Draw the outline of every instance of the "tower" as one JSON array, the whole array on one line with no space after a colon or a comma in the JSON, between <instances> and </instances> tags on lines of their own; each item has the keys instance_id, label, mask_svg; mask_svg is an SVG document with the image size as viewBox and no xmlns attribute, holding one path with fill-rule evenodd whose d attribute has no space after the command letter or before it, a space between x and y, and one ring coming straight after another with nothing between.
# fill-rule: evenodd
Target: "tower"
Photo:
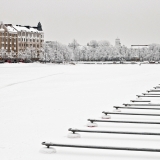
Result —
<instances>
[{"instance_id":1,"label":"tower","mask_svg":"<svg viewBox=\"0 0 160 160\"><path fill-rule=\"evenodd\" d=\"M43 31L42 28L42 26L40 22L39 22L37 26L37 30L42 31Z\"/></svg>"},{"instance_id":2,"label":"tower","mask_svg":"<svg viewBox=\"0 0 160 160\"><path fill-rule=\"evenodd\" d=\"M120 39L117 37L115 40L115 47L120 47L121 46Z\"/></svg>"}]
</instances>

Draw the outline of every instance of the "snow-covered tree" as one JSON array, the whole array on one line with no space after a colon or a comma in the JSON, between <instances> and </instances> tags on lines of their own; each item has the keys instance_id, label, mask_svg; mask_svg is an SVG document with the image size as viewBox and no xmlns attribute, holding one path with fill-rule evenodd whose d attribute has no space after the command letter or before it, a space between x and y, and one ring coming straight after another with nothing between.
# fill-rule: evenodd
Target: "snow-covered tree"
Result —
<instances>
[{"instance_id":1,"label":"snow-covered tree","mask_svg":"<svg viewBox=\"0 0 160 160\"><path fill-rule=\"evenodd\" d=\"M98 46L98 42L95 40L91 40L88 44L87 42L87 46L89 46L93 48L99 47Z\"/></svg>"},{"instance_id":2,"label":"snow-covered tree","mask_svg":"<svg viewBox=\"0 0 160 160\"><path fill-rule=\"evenodd\" d=\"M102 47L106 46L110 46L110 42L106 40L102 40L97 42L98 46L104 46Z\"/></svg>"},{"instance_id":3,"label":"snow-covered tree","mask_svg":"<svg viewBox=\"0 0 160 160\"><path fill-rule=\"evenodd\" d=\"M0 49L0 58L2 59L6 58L6 50L4 49Z\"/></svg>"}]
</instances>

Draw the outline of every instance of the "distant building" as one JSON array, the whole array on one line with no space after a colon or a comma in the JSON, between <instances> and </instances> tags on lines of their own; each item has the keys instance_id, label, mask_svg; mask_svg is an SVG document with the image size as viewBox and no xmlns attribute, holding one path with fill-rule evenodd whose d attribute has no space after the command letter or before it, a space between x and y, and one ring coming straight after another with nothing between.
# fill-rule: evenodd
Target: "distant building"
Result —
<instances>
[{"instance_id":1,"label":"distant building","mask_svg":"<svg viewBox=\"0 0 160 160\"><path fill-rule=\"evenodd\" d=\"M5 51L9 53L14 51L14 52L18 54L19 52L24 51L28 48L30 48L34 49L35 52L39 53L40 50L44 42L44 32L43 32L41 23L39 22L37 26L36 27L17 25L13 26L12 24L3 24L3 22L0 22L0 49L4 49Z\"/></svg>"},{"instance_id":2,"label":"distant building","mask_svg":"<svg viewBox=\"0 0 160 160\"><path fill-rule=\"evenodd\" d=\"M138 48L136 49L145 48L149 46L150 45L131 45L131 48L135 49Z\"/></svg>"},{"instance_id":3,"label":"distant building","mask_svg":"<svg viewBox=\"0 0 160 160\"><path fill-rule=\"evenodd\" d=\"M118 38L116 38L115 41L115 47L121 47L120 39Z\"/></svg>"}]
</instances>

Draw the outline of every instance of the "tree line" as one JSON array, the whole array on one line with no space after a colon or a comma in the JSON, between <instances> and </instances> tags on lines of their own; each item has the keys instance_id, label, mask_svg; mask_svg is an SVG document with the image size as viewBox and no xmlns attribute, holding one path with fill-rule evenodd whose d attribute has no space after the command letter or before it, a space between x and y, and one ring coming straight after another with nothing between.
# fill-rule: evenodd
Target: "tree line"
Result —
<instances>
[{"instance_id":1,"label":"tree line","mask_svg":"<svg viewBox=\"0 0 160 160\"><path fill-rule=\"evenodd\" d=\"M104 40L100 41L93 40L89 42L85 45L81 45L75 40L72 41L72 42L67 45L62 44L56 41L48 41L44 43L42 48L37 52L35 48L31 47L32 48L26 48L26 50L24 51L20 51L18 54L12 51L10 53L3 49L0 50L0 59L14 59L31 60L35 59L44 62L44 61L49 62L60 62L81 61L160 61L160 44L151 44L147 47L139 48L133 48L131 47L129 48L123 45L124 46L115 46L111 45L108 41Z\"/></svg>"},{"instance_id":2,"label":"tree line","mask_svg":"<svg viewBox=\"0 0 160 160\"><path fill-rule=\"evenodd\" d=\"M111 45L108 41L104 40L100 41L93 40L87 43L87 45L81 45L75 40L72 41L72 42L67 45L63 45L57 42L52 41L50 42L46 42L45 45L45 50L47 57L48 60L55 61L53 60L74 61L159 61L160 59L160 44L151 44L147 47L139 48L133 48L131 47L129 48L123 45L124 46L115 46Z\"/></svg>"}]
</instances>

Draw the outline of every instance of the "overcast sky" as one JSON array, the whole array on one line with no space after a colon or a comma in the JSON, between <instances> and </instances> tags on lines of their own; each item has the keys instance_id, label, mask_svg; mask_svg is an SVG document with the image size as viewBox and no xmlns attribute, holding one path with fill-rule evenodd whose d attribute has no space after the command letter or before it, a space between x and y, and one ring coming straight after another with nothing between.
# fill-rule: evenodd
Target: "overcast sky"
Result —
<instances>
[{"instance_id":1,"label":"overcast sky","mask_svg":"<svg viewBox=\"0 0 160 160\"><path fill-rule=\"evenodd\" d=\"M160 43L160 0L0 0L0 14L1 19L4 23L8 23L26 25L36 25L40 21L42 24L45 35L45 41L49 40L52 41L58 41L64 44L68 44L70 42L75 38L79 43L83 45L92 40L107 40L114 45L115 38L119 37L121 39L121 43L129 47L132 44L141 44Z\"/></svg>"}]
</instances>

